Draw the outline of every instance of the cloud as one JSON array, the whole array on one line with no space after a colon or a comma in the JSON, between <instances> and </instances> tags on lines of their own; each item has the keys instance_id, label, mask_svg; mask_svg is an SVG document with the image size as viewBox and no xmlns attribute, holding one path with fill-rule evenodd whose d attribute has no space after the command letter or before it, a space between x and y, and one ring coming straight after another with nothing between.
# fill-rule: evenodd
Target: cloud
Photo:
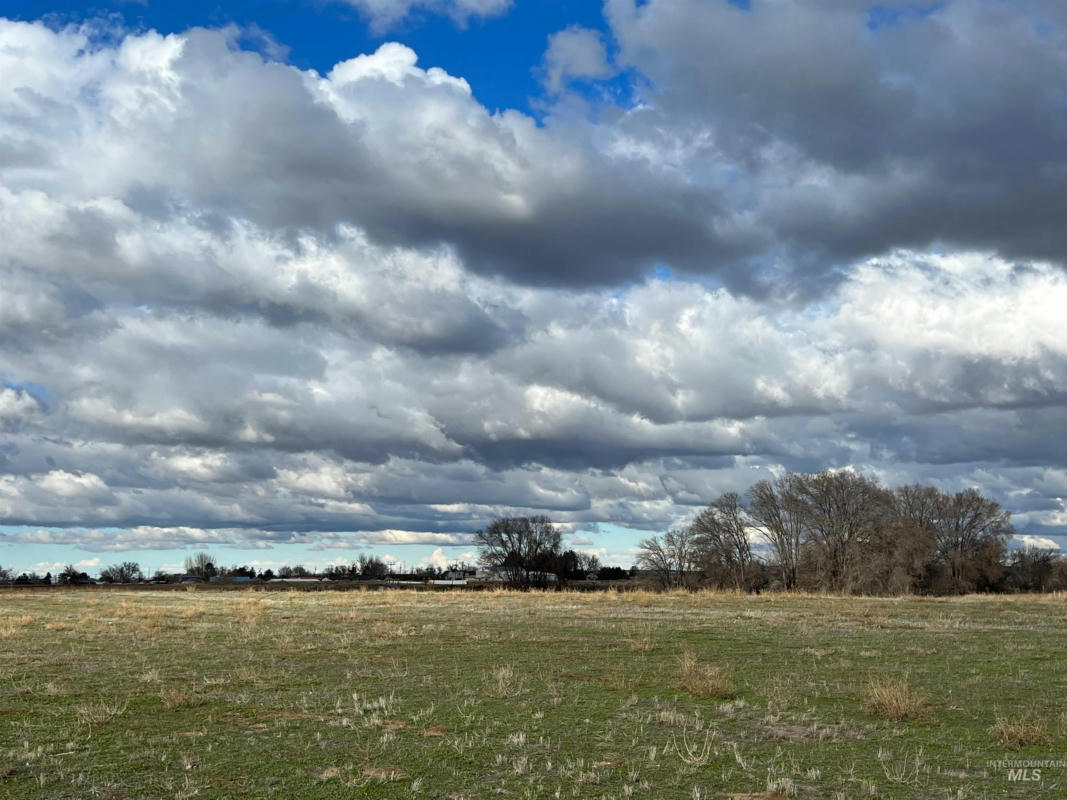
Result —
<instances>
[{"instance_id":1,"label":"cloud","mask_svg":"<svg viewBox=\"0 0 1067 800\"><path fill-rule=\"evenodd\" d=\"M730 3L695 0L609 0L605 9L618 45L617 62L647 78L641 101L630 122L639 137L660 129L701 143L685 162L693 174L709 181L729 180L740 212L755 219L793 271L826 276L826 268L896 247L923 248L934 244L993 250L1009 258L1060 258L1066 239L1058 221L1065 209L1063 148L1067 132L1057 97L1067 82L1067 53L1061 45L1066 19L1061 7L1048 3L987 3L953 0L881 23L868 4L799 0L752 3L747 10Z\"/></svg>"},{"instance_id":2,"label":"cloud","mask_svg":"<svg viewBox=\"0 0 1067 800\"><path fill-rule=\"evenodd\" d=\"M340 274L328 282L305 280L299 257L325 254L312 233L331 241L338 235L386 249L385 259L370 258L388 272L390 247L446 248L477 273L505 276L526 284L603 284L638 276L663 257L694 267L742 245L711 223L717 197L635 159L607 155L571 126L545 127L515 110L492 114L475 100L466 81L437 68L421 69L411 49L395 42L336 65L325 76L266 61L260 54L240 51L227 32L192 30L183 35L128 35L115 47L95 46L83 30L51 31L38 24L1 22L0 47L20 55L5 62L11 90L0 135L11 144L9 160L19 175L0 196L5 217L17 235L7 244L11 260L45 277L56 273L54 258L75 243L82 245L74 262L93 278L171 305L185 305L209 289L219 307L268 315L279 324L295 324L328 312L334 298L356 324L372 322L377 304L360 290L390 292L390 287ZM219 273L229 254L249 256L241 242L258 232L268 240L260 257L287 265L257 293L241 270ZM462 308L460 291L437 296L457 303L461 314L413 321L415 343L423 325L455 320L459 339L483 338L502 322L476 307ZM209 232L224 234L227 246L199 239ZM149 223L165 226L161 237L146 237ZM430 284L426 300L443 290Z\"/></svg>"},{"instance_id":3,"label":"cloud","mask_svg":"<svg viewBox=\"0 0 1067 800\"><path fill-rule=\"evenodd\" d=\"M1051 550L1059 550L1060 546L1058 542L1048 537L1029 535L1024 534L1016 536L1014 541L1023 547L1028 548Z\"/></svg>"},{"instance_id":4,"label":"cloud","mask_svg":"<svg viewBox=\"0 0 1067 800\"><path fill-rule=\"evenodd\" d=\"M42 378L62 402L11 436L0 483L0 508L9 522L44 532L17 534L13 540L108 550L222 545L257 548L296 541L324 551L382 544L467 545L470 533L497 515L547 513L566 526L606 521L655 530L680 522L724 491L739 491L777 471L849 464L884 473L887 481L931 480L947 488L984 485L1043 525L1053 524L1063 484L1054 431L1067 429L1060 407L1067 363L1059 308L1067 283L1055 267L1033 263L1026 269L988 256L937 256L903 252L859 265L824 305L791 310L682 282L649 282L624 293L591 292L568 295L523 290L498 296L526 320L526 336L489 354L434 355L335 335L325 322L304 323L294 339L266 324L207 312L197 321L110 306L124 323L95 340L43 345L11 362L22 372ZM472 280L470 289L496 294L499 288Z\"/></svg>"},{"instance_id":5,"label":"cloud","mask_svg":"<svg viewBox=\"0 0 1067 800\"><path fill-rule=\"evenodd\" d=\"M117 530L91 530L72 528L54 530L42 529L0 534L0 540L12 543L74 546L84 550L95 552L178 549L185 548L205 549L215 546L224 546L241 549L260 549L270 547L272 543L282 543L300 541L300 535L252 529L204 529L185 527L136 526Z\"/></svg>"},{"instance_id":6,"label":"cloud","mask_svg":"<svg viewBox=\"0 0 1067 800\"><path fill-rule=\"evenodd\" d=\"M497 516L547 513L587 548L600 549L599 522L652 531L682 523L706 502L786 471L852 466L896 484L920 480L955 491L975 484L1000 499L1030 536L1055 539L1067 533L1065 464L1059 443L1067 436L1067 280L1060 257L1005 257L1017 242L1056 243L1061 231L1042 220L1063 198L1036 205L1028 223L1013 204L996 225L977 225L975 202L1026 204L1055 184L1057 154L1027 138L1059 135L1041 96L1020 89L1058 57L1014 27L1007 34L1020 120L1041 120L1045 132L1022 131L1010 159L988 160L1001 90L975 94L968 75L939 73L923 96L902 52L937 33L961 60L974 54L945 32L966 29L988 43L994 10L966 16L955 4L889 31L868 32L841 3L777 3L782 20L720 4L610 3L613 44L641 90L634 108L605 109L591 121L566 119L566 77L596 72L559 55L559 103L540 124L520 112L488 113L463 78L418 65L415 52L395 42L316 74L237 49L231 32L142 33L100 40L86 31L0 22L0 222L6 237L1 262L0 512L8 545L60 545L90 551L297 545L319 551L418 545L467 551L472 533ZM789 46L809 59L790 75L775 51L759 62L752 42L784 43L786 22L805 35ZM820 140L816 99L849 136ZM954 154L934 133L958 140L969 125L979 139ZM744 40L697 48L699 34ZM968 167L967 153L988 167L984 180Z\"/></svg>"},{"instance_id":7,"label":"cloud","mask_svg":"<svg viewBox=\"0 0 1067 800\"><path fill-rule=\"evenodd\" d=\"M600 34L596 31L575 25L553 34L549 37L548 46L544 56L543 69L543 81L546 88L551 94L558 94L569 79L599 79L609 77L613 72L608 62L606 51Z\"/></svg>"},{"instance_id":8,"label":"cloud","mask_svg":"<svg viewBox=\"0 0 1067 800\"><path fill-rule=\"evenodd\" d=\"M416 11L421 11L449 16L457 25L465 26L471 17L480 18L497 16L505 13L512 6L512 0L339 0L358 9L370 22L375 30L382 32L391 28Z\"/></svg>"},{"instance_id":9,"label":"cloud","mask_svg":"<svg viewBox=\"0 0 1067 800\"><path fill-rule=\"evenodd\" d=\"M0 388L0 426L13 427L23 419L36 415L40 412L40 408L36 400L26 391L10 387Z\"/></svg>"}]
</instances>

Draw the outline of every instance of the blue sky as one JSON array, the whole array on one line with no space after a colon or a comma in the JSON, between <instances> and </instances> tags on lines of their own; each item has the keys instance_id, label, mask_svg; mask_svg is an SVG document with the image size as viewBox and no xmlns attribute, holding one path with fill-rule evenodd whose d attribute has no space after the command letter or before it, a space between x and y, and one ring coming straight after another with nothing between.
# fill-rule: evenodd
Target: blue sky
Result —
<instances>
[{"instance_id":1,"label":"blue sky","mask_svg":"<svg viewBox=\"0 0 1067 800\"><path fill-rule=\"evenodd\" d=\"M605 27L600 0L559 0L555 2L518 2L504 15L471 19L460 26L446 16L416 9L410 16L381 31L372 30L364 14L344 3L315 0L232 3L206 2L131 2L92 3L15 0L4 4L4 14L10 18L28 20L44 18L56 25L77 24L87 19L114 17L130 30L152 29L165 33L181 32L195 26L218 28L233 24L247 32L241 45L250 49L268 49L256 31L265 32L279 45L288 49L288 61L301 68L326 72L336 63L362 53L372 52L385 41L399 41L415 49L423 67L438 66L469 81L478 100L492 111L513 108L539 114L544 93L536 75L550 35L572 25L603 31Z\"/></svg>"},{"instance_id":2,"label":"blue sky","mask_svg":"<svg viewBox=\"0 0 1067 800\"><path fill-rule=\"evenodd\" d=\"M610 0L606 3L487 0L341 0L337 2L149 3L7 2L0 12L0 542L0 565L20 570L135 560L152 570L206 549L224 563L327 565L369 552L413 564L463 559L472 532L497 516L548 513L576 547L628 567L640 538L682 524L720 495L790 471L853 468L893 486L919 481L952 492L975 486L1011 510L1021 544L1067 545L1067 269L1067 127L1060 100L1067 90L1067 6L1041 0L845 3L828 0Z\"/></svg>"}]
</instances>

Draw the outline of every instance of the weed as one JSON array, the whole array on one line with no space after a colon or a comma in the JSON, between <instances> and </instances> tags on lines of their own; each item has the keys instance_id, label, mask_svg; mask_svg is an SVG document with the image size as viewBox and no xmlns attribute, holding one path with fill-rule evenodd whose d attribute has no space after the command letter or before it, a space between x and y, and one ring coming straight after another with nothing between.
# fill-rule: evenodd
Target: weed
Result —
<instances>
[{"instance_id":1,"label":"weed","mask_svg":"<svg viewBox=\"0 0 1067 800\"><path fill-rule=\"evenodd\" d=\"M993 725L988 729L990 735L997 744L1005 747L1018 748L1051 742L1051 737L1046 722L1028 713L1021 716L1013 717L1002 717L998 715Z\"/></svg>"},{"instance_id":2,"label":"weed","mask_svg":"<svg viewBox=\"0 0 1067 800\"><path fill-rule=\"evenodd\" d=\"M866 708L873 714L895 720L918 720L927 718L930 712L926 694L914 688L906 676L902 677L881 676L871 678L866 688L865 697Z\"/></svg>"},{"instance_id":3,"label":"weed","mask_svg":"<svg viewBox=\"0 0 1067 800\"><path fill-rule=\"evenodd\" d=\"M683 654L679 672L679 688L697 696L708 697L724 698L733 696L735 689L727 673L719 666L700 664L690 650L686 650Z\"/></svg>"}]
</instances>

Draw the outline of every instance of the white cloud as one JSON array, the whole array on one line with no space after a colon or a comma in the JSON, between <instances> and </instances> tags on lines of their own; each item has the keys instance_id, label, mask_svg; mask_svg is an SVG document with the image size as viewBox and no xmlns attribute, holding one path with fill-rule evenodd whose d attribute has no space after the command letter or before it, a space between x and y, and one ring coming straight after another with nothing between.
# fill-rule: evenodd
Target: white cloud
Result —
<instances>
[{"instance_id":1,"label":"white cloud","mask_svg":"<svg viewBox=\"0 0 1067 800\"><path fill-rule=\"evenodd\" d=\"M567 531L607 521L644 530L680 523L715 496L787 470L852 465L896 481L986 487L1043 533L1066 528L1061 442L1067 434L1067 284L1060 264L972 251L886 247L884 256L834 259L835 279L787 254L753 261L767 208L751 178L722 189L736 165L717 161L722 143L707 122L650 116L671 103L666 93L591 127L484 109L464 78L420 66L413 50L394 42L315 74L234 49L233 33L144 34L97 42L82 31L0 22L0 142L0 225L6 234L0 272L0 336L5 342L0 408L0 517L17 529L2 540L100 551L298 544L324 551L422 544L450 553L495 515L548 513ZM552 39L549 83L605 74L604 46L592 32L572 29ZM773 148L751 152L755 161L780 160L805 179L780 185L821 212L820 185L839 187L846 208L859 190L832 170ZM653 263L679 267L672 280L642 278ZM414 5L397 2L367 13L404 14ZM754 273L784 277L768 292ZM25 385L46 387L48 402L34 400ZM486 14L500 3L451 7ZM574 546L595 547L596 537L574 536ZM793 206L771 209L788 225Z\"/></svg>"},{"instance_id":2,"label":"white cloud","mask_svg":"<svg viewBox=\"0 0 1067 800\"><path fill-rule=\"evenodd\" d=\"M1013 540L1023 547L1028 548L1051 550L1059 550L1060 546L1058 542L1048 537L1024 534L1015 536Z\"/></svg>"},{"instance_id":3,"label":"white cloud","mask_svg":"<svg viewBox=\"0 0 1067 800\"><path fill-rule=\"evenodd\" d=\"M4 387L0 392L0 423L12 421L36 415L40 412L38 404L28 392ZM5 302L0 295L0 303Z\"/></svg>"},{"instance_id":4,"label":"white cloud","mask_svg":"<svg viewBox=\"0 0 1067 800\"><path fill-rule=\"evenodd\" d=\"M598 79L610 76L613 71L608 62L605 47L600 34L596 31L574 25L551 35L544 58L543 71L543 82L550 93L557 94L563 89L566 82L572 78Z\"/></svg>"},{"instance_id":5,"label":"white cloud","mask_svg":"<svg viewBox=\"0 0 1067 800\"><path fill-rule=\"evenodd\" d=\"M441 548L437 548L426 558L419 564L426 566L432 566L441 569L445 568L452 562L445 554Z\"/></svg>"},{"instance_id":6,"label":"white cloud","mask_svg":"<svg viewBox=\"0 0 1067 800\"><path fill-rule=\"evenodd\" d=\"M98 475L88 473L74 474L61 470L52 470L36 481L37 485L49 492L60 497L69 499L99 496L109 494L108 487Z\"/></svg>"},{"instance_id":7,"label":"white cloud","mask_svg":"<svg viewBox=\"0 0 1067 800\"><path fill-rule=\"evenodd\" d=\"M512 0L340 0L355 7L370 20L373 27L379 31L386 30L416 11L423 11L450 16L458 25L465 25L471 17L480 18L497 16L506 12L512 6Z\"/></svg>"}]
</instances>

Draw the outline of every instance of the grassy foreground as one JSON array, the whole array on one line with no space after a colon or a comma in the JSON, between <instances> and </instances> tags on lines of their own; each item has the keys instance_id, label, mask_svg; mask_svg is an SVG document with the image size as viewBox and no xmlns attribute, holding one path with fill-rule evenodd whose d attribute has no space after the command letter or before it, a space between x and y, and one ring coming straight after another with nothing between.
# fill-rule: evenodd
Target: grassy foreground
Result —
<instances>
[{"instance_id":1,"label":"grassy foreground","mask_svg":"<svg viewBox=\"0 0 1067 800\"><path fill-rule=\"evenodd\" d=\"M459 592L135 592L73 589L0 593L0 797L401 798L940 798L1067 797L1067 596L938 599L868 599L773 595ZM1014 776L998 760L1061 762Z\"/></svg>"}]
</instances>

